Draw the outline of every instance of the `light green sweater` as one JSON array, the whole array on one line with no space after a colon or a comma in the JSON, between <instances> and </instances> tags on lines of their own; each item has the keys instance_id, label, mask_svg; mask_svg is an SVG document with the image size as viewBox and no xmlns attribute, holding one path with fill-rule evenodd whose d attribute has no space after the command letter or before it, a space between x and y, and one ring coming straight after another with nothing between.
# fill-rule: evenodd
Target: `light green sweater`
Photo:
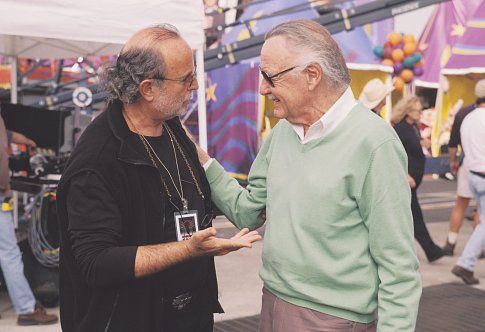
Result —
<instances>
[{"instance_id":1,"label":"light green sweater","mask_svg":"<svg viewBox=\"0 0 485 332\"><path fill-rule=\"evenodd\" d=\"M414 249L412 216L410 206L410 190L407 180L407 161L405 151L393 129L359 103L340 124L328 136L302 145L296 133L286 120L280 121L263 145L251 169L247 189L240 187L236 181L226 174L220 164L214 161L206 172L211 187L213 200L225 215L239 228L248 227L253 230L264 224L259 215L266 205L266 228L260 277L269 291L287 302L328 314L363 323L374 321L378 310L378 331L414 331L421 291L418 263Z\"/></svg>"}]
</instances>

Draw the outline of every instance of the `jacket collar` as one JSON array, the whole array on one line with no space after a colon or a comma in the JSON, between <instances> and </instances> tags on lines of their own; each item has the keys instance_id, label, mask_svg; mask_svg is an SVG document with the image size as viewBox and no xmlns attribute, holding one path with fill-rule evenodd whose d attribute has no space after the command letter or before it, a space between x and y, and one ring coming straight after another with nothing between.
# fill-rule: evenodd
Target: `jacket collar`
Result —
<instances>
[{"instance_id":1,"label":"jacket collar","mask_svg":"<svg viewBox=\"0 0 485 332\"><path fill-rule=\"evenodd\" d=\"M106 111L110 128L114 135L120 142L120 147L118 155L118 159L128 163L145 165L154 167L148 158L148 157L144 151L139 149L140 144L131 133L131 132L122 113L123 105L120 100L113 100L108 106Z\"/></svg>"}]
</instances>

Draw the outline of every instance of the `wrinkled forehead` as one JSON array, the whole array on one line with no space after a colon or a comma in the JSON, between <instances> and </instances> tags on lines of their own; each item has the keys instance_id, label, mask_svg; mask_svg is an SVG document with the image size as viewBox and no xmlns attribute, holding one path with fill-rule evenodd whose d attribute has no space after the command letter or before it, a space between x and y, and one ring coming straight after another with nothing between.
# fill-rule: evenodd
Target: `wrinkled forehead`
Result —
<instances>
[{"instance_id":1,"label":"wrinkled forehead","mask_svg":"<svg viewBox=\"0 0 485 332\"><path fill-rule=\"evenodd\" d=\"M273 71L281 69L282 67L293 66L298 56L299 52L295 48L292 42L288 40L281 36L277 36L267 39L263 45L261 52L261 68L264 70Z\"/></svg>"}]
</instances>

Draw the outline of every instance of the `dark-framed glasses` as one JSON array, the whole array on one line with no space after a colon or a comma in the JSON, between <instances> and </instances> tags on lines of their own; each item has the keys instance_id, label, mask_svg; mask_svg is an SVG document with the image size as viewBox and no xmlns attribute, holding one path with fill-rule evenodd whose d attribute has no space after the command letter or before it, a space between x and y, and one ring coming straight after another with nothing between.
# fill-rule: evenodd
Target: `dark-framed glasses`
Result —
<instances>
[{"instance_id":1,"label":"dark-framed glasses","mask_svg":"<svg viewBox=\"0 0 485 332\"><path fill-rule=\"evenodd\" d=\"M283 70L275 74L271 75L270 75L263 70L262 70L260 66L259 65L259 69L264 79L273 87L275 87L273 80L273 78L275 78L279 76L289 72L294 69L298 67L299 66L294 66L290 68Z\"/></svg>"},{"instance_id":2,"label":"dark-framed glasses","mask_svg":"<svg viewBox=\"0 0 485 332\"><path fill-rule=\"evenodd\" d=\"M170 81L179 82L190 87L191 87L194 81L197 77L197 69L198 68L194 67L194 70L190 73L184 77L176 79L174 78L169 78L160 76L156 76L151 78L150 79Z\"/></svg>"}]
</instances>

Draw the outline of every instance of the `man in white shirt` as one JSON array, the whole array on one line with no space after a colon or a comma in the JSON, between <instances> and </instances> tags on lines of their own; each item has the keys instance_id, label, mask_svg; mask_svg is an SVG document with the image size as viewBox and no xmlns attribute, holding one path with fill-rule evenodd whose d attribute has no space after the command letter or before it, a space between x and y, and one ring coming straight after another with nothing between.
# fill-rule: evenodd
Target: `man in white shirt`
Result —
<instances>
[{"instance_id":1,"label":"man in white shirt","mask_svg":"<svg viewBox=\"0 0 485 332\"><path fill-rule=\"evenodd\" d=\"M461 278L467 284L478 284L479 280L473 275L473 270L475 265L485 246L485 227L484 223L485 219L485 98L482 98L477 101L477 109L466 117L462 125L460 130L462 142L462 146L467 159L470 171L468 180L472 192L478 204L478 212L480 216L480 222L475 229L464 250L461 256L452 270L452 273Z\"/></svg>"}]
</instances>

